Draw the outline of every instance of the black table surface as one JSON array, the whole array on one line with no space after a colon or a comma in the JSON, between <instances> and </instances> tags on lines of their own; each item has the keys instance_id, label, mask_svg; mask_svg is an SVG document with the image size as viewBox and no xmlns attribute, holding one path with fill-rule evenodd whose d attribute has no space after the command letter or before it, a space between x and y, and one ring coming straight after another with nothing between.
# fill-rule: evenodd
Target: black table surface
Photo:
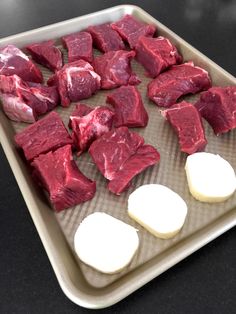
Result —
<instances>
[{"instance_id":1,"label":"black table surface","mask_svg":"<svg viewBox=\"0 0 236 314\"><path fill-rule=\"evenodd\" d=\"M16 182L2 149L0 149L0 252L0 313L87 313L92 311L76 305L69 300L63 293L58 283ZM105 313L225 313L235 313L236 305L236 259L235 248L236 233L235 227L193 254L114 306L99 311ZM230 0L194 0L183 0L179 1L164 0L128 2L140 6L191 44L232 74L236 76L236 0ZM123 3L127 5L127 1L57 0L42 0L38 1L28 0L0 0L0 38L21 32L86 14Z\"/></svg>"}]
</instances>

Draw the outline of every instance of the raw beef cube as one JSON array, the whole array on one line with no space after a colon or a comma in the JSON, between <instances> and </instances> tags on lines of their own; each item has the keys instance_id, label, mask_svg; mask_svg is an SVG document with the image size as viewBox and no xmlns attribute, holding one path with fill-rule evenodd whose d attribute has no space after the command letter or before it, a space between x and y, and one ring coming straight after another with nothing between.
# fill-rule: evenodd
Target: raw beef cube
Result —
<instances>
[{"instance_id":1,"label":"raw beef cube","mask_svg":"<svg viewBox=\"0 0 236 314\"><path fill-rule=\"evenodd\" d=\"M148 115L144 107L141 96L139 92L136 87L132 86L121 86L120 88L116 89L112 93L107 96L107 103L113 105L115 109L114 124L115 127L125 126L130 127L143 127L147 125L148 121Z\"/></svg>"},{"instance_id":2,"label":"raw beef cube","mask_svg":"<svg viewBox=\"0 0 236 314\"><path fill-rule=\"evenodd\" d=\"M122 39L118 33L112 29L110 23L106 23L104 24L94 26L90 26L88 29L93 39L93 42L96 48L103 52L105 52L117 50L122 50L126 48Z\"/></svg>"},{"instance_id":3,"label":"raw beef cube","mask_svg":"<svg viewBox=\"0 0 236 314\"><path fill-rule=\"evenodd\" d=\"M179 139L179 144L182 151L188 154L192 154L196 152L204 150L207 143L205 136L204 129L200 115L196 108L192 104L185 101L181 101L183 102L176 104L172 106L168 109L162 111L162 115L168 120L173 127L177 134Z\"/></svg>"},{"instance_id":4,"label":"raw beef cube","mask_svg":"<svg viewBox=\"0 0 236 314\"><path fill-rule=\"evenodd\" d=\"M154 147L150 145L143 145L137 149L136 153L133 155L126 161L124 163L117 173L114 179L110 181L108 185L108 189L115 194L119 195L129 187L132 179L138 174L145 170L147 168L158 163L160 159L160 155Z\"/></svg>"},{"instance_id":5,"label":"raw beef cube","mask_svg":"<svg viewBox=\"0 0 236 314\"><path fill-rule=\"evenodd\" d=\"M60 70L47 81L48 85L57 85L59 93L61 98L61 102L63 107L68 107L71 102L75 102L89 97L100 89L100 82L101 78L96 72L95 74L93 67L87 62L83 60L79 60L68 64L65 64L61 70Z\"/></svg>"},{"instance_id":6,"label":"raw beef cube","mask_svg":"<svg viewBox=\"0 0 236 314\"><path fill-rule=\"evenodd\" d=\"M203 118L205 118L212 127L216 135L227 132L235 128L236 126L236 86L230 86L228 87L212 87L207 91L202 93L200 97L199 101L197 101L195 105L198 110Z\"/></svg>"},{"instance_id":7,"label":"raw beef cube","mask_svg":"<svg viewBox=\"0 0 236 314\"><path fill-rule=\"evenodd\" d=\"M179 65L173 66L167 71L162 73L155 79L151 81L148 85L148 97L158 105L158 106L169 107L177 102L180 97L187 94L194 94L202 90L207 90L211 86L211 82L208 73L203 69L194 65L193 62L189 62Z\"/></svg>"},{"instance_id":8,"label":"raw beef cube","mask_svg":"<svg viewBox=\"0 0 236 314\"><path fill-rule=\"evenodd\" d=\"M85 104L79 103L78 102L75 106L75 108L71 114L70 117L68 125L69 128L72 128L72 121L74 117L82 117L90 113L94 108L92 108Z\"/></svg>"},{"instance_id":9,"label":"raw beef cube","mask_svg":"<svg viewBox=\"0 0 236 314\"><path fill-rule=\"evenodd\" d=\"M24 82L21 78L16 75L8 76L0 75L0 99L2 100L3 108L6 114L11 120L31 123L36 121L39 115L43 114L53 109L60 101L58 92L55 87L50 87L46 86L36 83L28 83Z\"/></svg>"},{"instance_id":10,"label":"raw beef cube","mask_svg":"<svg viewBox=\"0 0 236 314\"><path fill-rule=\"evenodd\" d=\"M24 101L23 101L19 98L10 94L0 94L0 100L2 101L3 109L8 118L14 121L19 121L28 123L32 123L35 122L36 118L35 119L35 114L30 106L26 105Z\"/></svg>"},{"instance_id":11,"label":"raw beef cube","mask_svg":"<svg viewBox=\"0 0 236 314\"><path fill-rule=\"evenodd\" d=\"M134 72L132 74L131 65L131 60L135 55L135 51L129 51L120 50L116 51L111 51L99 56L94 59L94 68L97 73L101 76L101 88L106 89L110 89L118 87L122 85L127 85L129 84L134 85L140 83L140 81Z\"/></svg>"},{"instance_id":12,"label":"raw beef cube","mask_svg":"<svg viewBox=\"0 0 236 314\"><path fill-rule=\"evenodd\" d=\"M69 63L78 60L82 59L88 62L92 62L93 58L92 43L92 36L87 32L77 32L79 33L70 34L63 37L62 36L62 41L65 48L67 48L68 52L68 61Z\"/></svg>"},{"instance_id":13,"label":"raw beef cube","mask_svg":"<svg viewBox=\"0 0 236 314\"><path fill-rule=\"evenodd\" d=\"M118 195L128 188L133 177L152 165L156 164L159 160L160 156L156 149L150 145L144 145L144 139L139 134L129 131L127 127L121 127L107 133L92 143L89 150L91 156L100 171L110 182L108 185L110 191Z\"/></svg>"},{"instance_id":14,"label":"raw beef cube","mask_svg":"<svg viewBox=\"0 0 236 314\"><path fill-rule=\"evenodd\" d=\"M85 175L80 172L73 158L70 144L57 149L56 151L41 155L34 159L32 163L33 171L33 176L37 178L39 182L47 191L51 202L56 212L58 212L62 210L92 199L96 191L96 183L87 178Z\"/></svg>"},{"instance_id":15,"label":"raw beef cube","mask_svg":"<svg viewBox=\"0 0 236 314\"><path fill-rule=\"evenodd\" d=\"M23 149L25 156L27 160L32 160L36 157L47 152L55 150L60 147L64 146L68 144L72 144L73 142L58 113L54 112L50 112L47 116L31 125L27 127L22 131L15 135L15 141L17 145Z\"/></svg>"},{"instance_id":16,"label":"raw beef cube","mask_svg":"<svg viewBox=\"0 0 236 314\"><path fill-rule=\"evenodd\" d=\"M171 44L171 43L168 39L163 37L153 38L142 36L139 40L135 48L137 61L141 63L147 71L150 76L154 78L167 68L172 65L177 64L182 62L182 58L178 52L175 46Z\"/></svg>"},{"instance_id":17,"label":"raw beef cube","mask_svg":"<svg viewBox=\"0 0 236 314\"><path fill-rule=\"evenodd\" d=\"M107 132L111 130L112 126L114 112L109 108L104 106L93 108L88 107L90 111L84 115L85 111L84 109L85 105L78 104L75 111L77 111L80 115L82 112L83 116L75 116L74 114L70 117L72 130L73 130L72 134L72 138L76 147L77 147L80 153L88 149L92 142ZM83 107L80 109L81 105Z\"/></svg>"},{"instance_id":18,"label":"raw beef cube","mask_svg":"<svg viewBox=\"0 0 236 314\"><path fill-rule=\"evenodd\" d=\"M50 40L44 42L31 44L26 47L27 50L31 55L34 61L50 69L50 70L55 71L61 69L63 65L63 56L61 50L54 45L55 41L54 40Z\"/></svg>"},{"instance_id":19,"label":"raw beef cube","mask_svg":"<svg viewBox=\"0 0 236 314\"><path fill-rule=\"evenodd\" d=\"M6 75L8 76L16 74L17 75L24 80L27 81L38 83L42 83L43 79L42 73L41 72L37 66L19 49L13 45L8 45L0 48L0 75Z\"/></svg>"},{"instance_id":20,"label":"raw beef cube","mask_svg":"<svg viewBox=\"0 0 236 314\"><path fill-rule=\"evenodd\" d=\"M115 177L117 172L128 158L136 152L138 148L144 144L144 140L139 134L129 131L127 127L120 127L109 132L105 134L92 143L89 149L89 152L93 160L104 177L109 180L113 180Z\"/></svg>"},{"instance_id":21,"label":"raw beef cube","mask_svg":"<svg viewBox=\"0 0 236 314\"><path fill-rule=\"evenodd\" d=\"M54 109L60 102L60 97L56 86L46 86L41 84L29 82L30 90L33 94L36 97L43 103L47 105L47 111L50 111Z\"/></svg>"},{"instance_id":22,"label":"raw beef cube","mask_svg":"<svg viewBox=\"0 0 236 314\"><path fill-rule=\"evenodd\" d=\"M156 31L156 27L154 25L150 25L137 20L133 16L129 15L125 15L123 18L116 22L111 24L111 27L118 32L123 39L128 42L132 50L135 47L138 41L140 36L145 36L152 37Z\"/></svg>"}]
</instances>

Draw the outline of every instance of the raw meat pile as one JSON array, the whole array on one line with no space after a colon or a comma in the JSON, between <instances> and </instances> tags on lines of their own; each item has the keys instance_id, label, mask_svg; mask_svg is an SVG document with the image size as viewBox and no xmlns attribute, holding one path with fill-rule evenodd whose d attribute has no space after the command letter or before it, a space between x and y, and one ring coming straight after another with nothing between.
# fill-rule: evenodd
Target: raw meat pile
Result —
<instances>
[{"instance_id":1,"label":"raw meat pile","mask_svg":"<svg viewBox=\"0 0 236 314\"><path fill-rule=\"evenodd\" d=\"M162 114L176 130L182 151L190 154L203 149L207 143L204 132L201 115L211 124L216 134L226 132L236 127L234 114L236 105L235 87L211 87L211 81L207 72L190 61L182 63L183 59L178 50L166 37L154 37L156 30L155 26L146 24L128 14L116 22L91 26L83 31L67 35L61 38L62 44L68 51L68 63L64 64L63 55L53 40L31 44L26 47L33 60L54 72L48 80L47 85L43 85L43 76L39 69L23 51L13 45L0 48L0 97L3 109L11 120L34 123L15 136L16 143L23 151L33 170L33 175L47 191L52 204L57 211L73 206L92 198L95 192L95 183L81 173L73 159L72 151L77 151L77 156L88 150L94 162L104 177L109 181L107 189L116 194L120 194L130 186L132 178L147 168L158 163L160 156L156 149L150 145L144 143L144 139L137 133L130 131L127 127L146 127L148 123L147 109L137 87L133 86L139 84L140 80L132 69L131 61L135 58L144 68L149 76L154 79L147 86L147 95L158 107L166 107ZM88 98L100 90L113 90L106 95L107 106L100 104L94 107L79 103L75 107L68 122L72 130L70 135L58 114L53 111L38 121L38 117L52 110L59 104L63 107L67 107L72 103ZM195 105L184 101L178 102L181 96L192 94L205 90ZM101 51L100 56L93 56L93 46Z\"/></svg>"}]
</instances>

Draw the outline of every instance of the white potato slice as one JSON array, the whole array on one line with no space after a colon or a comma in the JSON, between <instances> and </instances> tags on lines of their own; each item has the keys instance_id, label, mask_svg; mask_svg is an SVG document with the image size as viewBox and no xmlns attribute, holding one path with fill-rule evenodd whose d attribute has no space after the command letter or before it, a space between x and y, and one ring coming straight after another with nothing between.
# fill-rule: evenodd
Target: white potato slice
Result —
<instances>
[{"instance_id":1,"label":"white potato slice","mask_svg":"<svg viewBox=\"0 0 236 314\"><path fill-rule=\"evenodd\" d=\"M139 246L139 237L135 228L103 212L96 212L86 217L79 226L74 237L74 246L77 254L81 261L101 272L111 274L118 272L125 268L131 261Z\"/></svg>"},{"instance_id":2,"label":"white potato slice","mask_svg":"<svg viewBox=\"0 0 236 314\"><path fill-rule=\"evenodd\" d=\"M163 185L157 184L149 184L141 186L137 189L129 196L128 203L128 215L132 218L154 235L160 238L166 239L170 238L174 236L179 232L183 225L187 214L187 206L184 200L176 193L167 187Z\"/></svg>"},{"instance_id":3,"label":"white potato slice","mask_svg":"<svg viewBox=\"0 0 236 314\"><path fill-rule=\"evenodd\" d=\"M234 170L228 161L227 161L220 156L215 154L203 152L199 152L188 156L186 162L185 168L187 177L188 184L190 192L194 198L202 202L220 202L224 201L230 197L234 192L236 188L236 178Z\"/></svg>"}]
</instances>

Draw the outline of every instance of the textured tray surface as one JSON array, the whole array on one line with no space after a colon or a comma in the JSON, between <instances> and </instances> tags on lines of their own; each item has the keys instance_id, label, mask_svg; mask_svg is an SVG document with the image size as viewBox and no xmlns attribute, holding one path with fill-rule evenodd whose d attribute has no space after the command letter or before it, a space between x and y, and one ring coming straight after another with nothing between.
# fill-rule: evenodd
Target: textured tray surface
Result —
<instances>
[{"instance_id":1,"label":"textured tray surface","mask_svg":"<svg viewBox=\"0 0 236 314\"><path fill-rule=\"evenodd\" d=\"M142 95L143 101L149 115L149 122L147 128L133 129L138 132L144 137L146 142L157 148L161 155L161 159L160 164L149 169L138 176L133 180L133 184L131 188L120 196L116 196L110 193L106 188L107 182L99 172L87 153L79 157L74 156L79 167L84 174L97 182L97 191L95 197L90 201L55 215L58 222L73 252L73 239L76 229L80 223L87 215L96 211L103 211L134 226L139 230L140 246L138 252L129 266L119 274L111 275L106 275L92 269L82 263L75 257L88 283L95 287L105 287L122 276L160 254L194 233L208 225L235 207L236 203L236 194L226 202L219 204L205 204L195 201L189 193L184 168L187 155L180 152L177 137L170 125L166 122L160 114L159 108L146 98L146 87L150 79L145 76L145 72L142 66L133 61L132 64L133 69L138 75L142 81L138 88ZM158 183L166 185L182 196L187 203L189 210L187 218L183 228L178 235L171 239L167 240L157 239L128 217L127 212L127 200L130 193L139 186L148 183ZM230 162L236 170L235 143L235 131L229 133L218 137L214 135L210 127L204 122L208 143L206 151L219 154ZM110 91L99 91L96 95L81 102L94 106L105 104L106 95ZM232 81L215 74L210 67L206 69L210 72L214 84L219 85L232 85ZM67 126L70 114L74 107L72 103L69 108L63 109L62 107L56 108ZM190 60L191 55L188 50L177 43L178 47L186 60ZM26 126L26 124L10 122L15 132L18 132ZM41 66L45 79L47 79L51 73ZM163 35L171 38L166 31L159 28L158 35ZM194 61L196 65L202 66L201 58L195 58ZM184 98L192 101L199 96ZM66 59L66 53L64 49L65 61ZM80 24L79 30L83 28ZM108 16L106 20L111 20Z\"/></svg>"}]
</instances>

